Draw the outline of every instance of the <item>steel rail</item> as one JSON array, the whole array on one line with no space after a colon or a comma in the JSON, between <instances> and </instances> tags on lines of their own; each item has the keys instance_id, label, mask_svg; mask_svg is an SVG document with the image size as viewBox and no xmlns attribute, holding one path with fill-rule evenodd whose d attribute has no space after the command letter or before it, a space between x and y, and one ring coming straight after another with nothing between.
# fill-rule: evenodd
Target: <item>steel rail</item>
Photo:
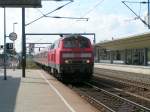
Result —
<instances>
[{"instance_id":1,"label":"steel rail","mask_svg":"<svg viewBox=\"0 0 150 112\"><path fill-rule=\"evenodd\" d=\"M111 95L112 96L117 97L125 101L135 105L139 107L148 111L150 111L150 108L148 108L139 104L129 100L125 98L119 96L115 94L103 89L89 83L84 83L98 90L100 90L106 93Z\"/></svg>"},{"instance_id":2,"label":"steel rail","mask_svg":"<svg viewBox=\"0 0 150 112\"><path fill-rule=\"evenodd\" d=\"M125 92L123 93L127 94L131 96L135 96L134 97L142 99L146 101L150 102L150 99L144 97L130 92L128 92L122 89L113 87L114 86L111 86L102 82L101 81L100 84L101 84L105 86L113 89L120 92ZM99 82L98 82L94 80L92 81L95 83L99 83Z\"/></svg>"},{"instance_id":3,"label":"steel rail","mask_svg":"<svg viewBox=\"0 0 150 112\"><path fill-rule=\"evenodd\" d=\"M91 99L99 105L101 105L105 108L111 112L117 112L115 111L104 104L97 100L95 98L88 95L86 96L90 99Z\"/></svg>"},{"instance_id":4,"label":"steel rail","mask_svg":"<svg viewBox=\"0 0 150 112\"><path fill-rule=\"evenodd\" d=\"M148 89L149 91L150 88L147 88L146 85L150 85L146 83L142 83L137 81L127 80L129 79L117 80L122 78L112 77L114 76L110 76L106 75L108 76L102 74L96 73L93 74L97 74L99 75L94 75L99 78L103 78L108 79L113 81L117 81L121 83L123 83L137 87L145 89ZM99 76L100 75L102 76ZM127 83L127 81L128 81L128 82ZM139 85L140 84L142 85Z\"/></svg>"}]
</instances>

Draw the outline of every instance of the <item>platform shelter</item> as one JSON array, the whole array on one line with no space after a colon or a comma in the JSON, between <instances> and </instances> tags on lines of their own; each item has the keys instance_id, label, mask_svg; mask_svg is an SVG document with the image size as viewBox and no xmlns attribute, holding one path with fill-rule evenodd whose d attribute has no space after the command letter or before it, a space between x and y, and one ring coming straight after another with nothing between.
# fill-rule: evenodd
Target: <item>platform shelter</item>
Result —
<instances>
[{"instance_id":1,"label":"platform shelter","mask_svg":"<svg viewBox=\"0 0 150 112\"><path fill-rule=\"evenodd\" d=\"M146 66L150 65L150 33L145 33L143 34L135 35L127 37L120 39L114 39L110 41L98 42L100 43L95 44L94 48L95 52L95 62L106 63L110 63L114 64L114 63L134 65L142 65Z\"/></svg>"}]
</instances>

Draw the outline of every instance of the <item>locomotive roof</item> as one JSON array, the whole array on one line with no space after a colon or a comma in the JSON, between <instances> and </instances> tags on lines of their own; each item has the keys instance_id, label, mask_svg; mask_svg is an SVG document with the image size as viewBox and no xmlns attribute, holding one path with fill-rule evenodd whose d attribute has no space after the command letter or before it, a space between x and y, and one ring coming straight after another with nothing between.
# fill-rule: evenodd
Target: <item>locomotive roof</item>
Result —
<instances>
[{"instance_id":1,"label":"locomotive roof","mask_svg":"<svg viewBox=\"0 0 150 112\"><path fill-rule=\"evenodd\" d=\"M63 35L61 39L64 40L62 39L69 38L87 38L87 37L80 35L75 35L71 34L73 35Z\"/></svg>"}]
</instances>

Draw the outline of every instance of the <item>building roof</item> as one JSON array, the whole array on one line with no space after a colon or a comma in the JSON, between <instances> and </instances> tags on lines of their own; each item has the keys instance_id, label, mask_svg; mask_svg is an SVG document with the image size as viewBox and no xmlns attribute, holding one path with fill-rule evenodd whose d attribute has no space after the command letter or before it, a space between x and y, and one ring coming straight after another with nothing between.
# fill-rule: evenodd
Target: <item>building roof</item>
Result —
<instances>
[{"instance_id":1,"label":"building roof","mask_svg":"<svg viewBox=\"0 0 150 112\"><path fill-rule=\"evenodd\" d=\"M150 49L150 33L145 33L143 34L130 36L122 39L112 40L113 41L102 42L95 44L95 47L99 47L108 49L113 50L120 50L124 49L139 48L145 48L149 47Z\"/></svg>"}]
</instances>

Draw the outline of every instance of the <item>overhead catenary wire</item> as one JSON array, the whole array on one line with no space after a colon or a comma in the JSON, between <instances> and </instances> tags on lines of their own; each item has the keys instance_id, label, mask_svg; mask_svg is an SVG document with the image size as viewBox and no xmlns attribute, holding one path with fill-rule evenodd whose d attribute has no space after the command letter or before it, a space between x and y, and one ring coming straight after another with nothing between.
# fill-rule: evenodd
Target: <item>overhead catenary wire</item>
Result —
<instances>
[{"instance_id":1,"label":"overhead catenary wire","mask_svg":"<svg viewBox=\"0 0 150 112\"><path fill-rule=\"evenodd\" d=\"M141 17L142 4L142 3L146 3L145 2L141 2L141 0L138 1L140 2L136 2L126 1L124 2L130 3L139 4L139 10L137 15L139 15L131 19L125 20L126 21L139 20L139 17Z\"/></svg>"},{"instance_id":2,"label":"overhead catenary wire","mask_svg":"<svg viewBox=\"0 0 150 112\"><path fill-rule=\"evenodd\" d=\"M26 24L25 26L27 26L37 21L50 14L56 11L61 9L71 3L73 2L69 2L57 8L52 11L48 12L49 13L44 14L36 19Z\"/></svg>"},{"instance_id":3,"label":"overhead catenary wire","mask_svg":"<svg viewBox=\"0 0 150 112\"><path fill-rule=\"evenodd\" d=\"M144 4L148 4L148 2L139 0L139 2L137 1L121 1L125 3L126 3L139 4L139 13L138 11L139 14L139 18L141 14L141 5Z\"/></svg>"},{"instance_id":4,"label":"overhead catenary wire","mask_svg":"<svg viewBox=\"0 0 150 112\"><path fill-rule=\"evenodd\" d=\"M84 18L72 17L67 17L55 16L44 16L47 17L59 19L75 19L88 21L88 18Z\"/></svg>"},{"instance_id":5,"label":"overhead catenary wire","mask_svg":"<svg viewBox=\"0 0 150 112\"><path fill-rule=\"evenodd\" d=\"M43 16L51 18L60 19L74 19L81 20L88 21L88 18L75 17L70 17L58 16L48 16L44 14L41 10L37 9Z\"/></svg>"},{"instance_id":6,"label":"overhead catenary wire","mask_svg":"<svg viewBox=\"0 0 150 112\"><path fill-rule=\"evenodd\" d=\"M84 17L90 13L97 8L100 4L104 2L104 0L100 0L99 2L95 4L92 8L87 11L82 17Z\"/></svg>"},{"instance_id":7,"label":"overhead catenary wire","mask_svg":"<svg viewBox=\"0 0 150 112\"><path fill-rule=\"evenodd\" d=\"M149 2L143 1L138 2L132 1L123 1L121 2L132 3L138 3L143 4L147 4Z\"/></svg>"},{"instance_id":8,"label":"overhead catenary wire","mask_svg":"<svg viewBox=\"0 0 150 112\"><path fill-rule=\"evenodd\" d=\"M146 21L141 18L137 13L134 13L136 12L132 10L126 3L126 2L129 3L128 1L122 1L122 2L131 12L143 22L146 26L150 27L150 26L147 22L146 24ZM130 3L131 3L131 2L130 1Z\"/></svg>"},{"instance_id":9,"label":"overhead catenary wire","mask_svg":"<svg viewBox=\"0 0 150 112\"><path fill-rule=\"evenodd\" d=\"M137 1L122 1L122 4L123 2L125 6L125 3L132 4L139 4L139 9L137 13L132 9L130 8L132 12L137 16L131 19L125 20L126 21L139 20L139 19L145 24L144 20L141 20L141 16L142 6L143 5L147 4L148 2L141 0ZM126 5L127 7L127 4ZM128 7L129 9L129 6Z\"/></svg>"},{"instance_id":10,"label":"overhead catenary wire","mask_svg":"<svg viewBox=\"0 0 150 112\"><path fill-rule=\"evenodd\" d=\"M101 0L99 1L91 8L82 16L79 17L82 18L83 18L94 10L96 9L94 8L96 8L105 0ZM84 19L77 19L79 20L75 20L78 21L85 21ZM76 22L77 23L73 23L69 26L73 26L71 25L78 23ZM86 21L90 21L89 20L89 17L88 19Z\"/></svg>"}]
</instances>

